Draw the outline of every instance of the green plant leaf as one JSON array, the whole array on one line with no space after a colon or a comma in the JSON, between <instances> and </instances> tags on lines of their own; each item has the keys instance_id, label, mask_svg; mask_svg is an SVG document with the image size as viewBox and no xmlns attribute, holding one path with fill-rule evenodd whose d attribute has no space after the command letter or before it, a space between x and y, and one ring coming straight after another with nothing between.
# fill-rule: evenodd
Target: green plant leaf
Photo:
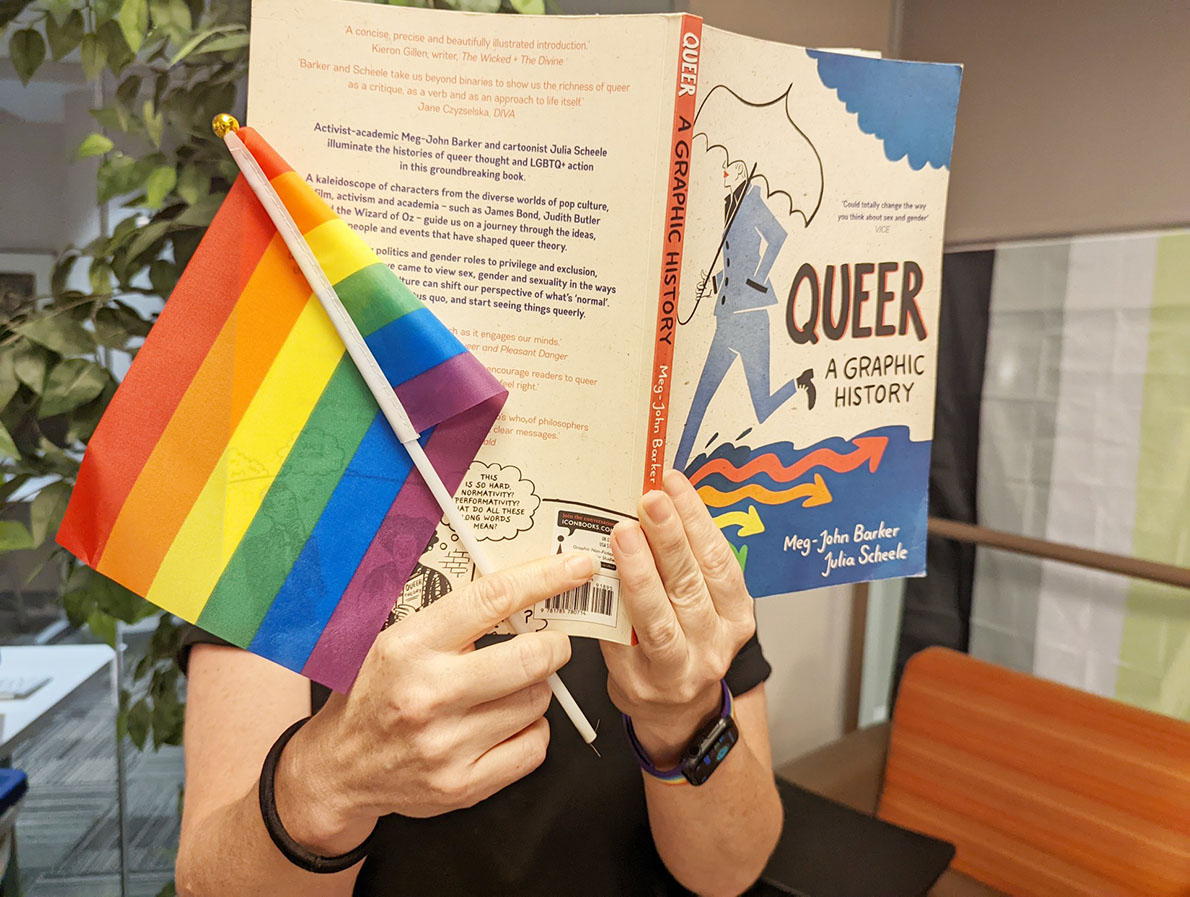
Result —
<instances>
[{"instance_id":1,"label":"green plant leaf","mask_svg":"<svg viewBox=\"0 0 1190 897\"><path fill-rule=\"evenodd\" d=\"M243 31L215 38L204 44L197 52L199 54L212 53L238 49L248 46L250 41L248 31Z\"/></svg>"},{"instance_id":2,"label":"green plant leaf","mask_svg":"<svg viewBox=\"0 0 1190 897\"><path fill-rule=\"evenodd\" d=\"M80 48L81 61L85 74L89 80L94 80L105 67L107 56L107 51L105 46L95 33L85 33L81 41Z\"/></svg>"},{"instance_id":3,"label":"green plant leaf","mask_svg":"<svg viewBox=\"0 0 1190 897\"><path fill-rule=\"evenodd\" d=\"M45 485L32 502L30 508L30 531L34 546L39 546L56 532L64 514L71 495L71 486L61 481Z\"/></svg>"},{"instance_id":4,"label":"green plant leaf","mask_svg":"<svg viewBox=\"0 0 1190 897\"><path fill-rule=\"evenodd\" d=\"M0 347L0 410L7 406L20 387L20 381L16 373L15 365L16 349L11 346Z\"/></svg>"},{"instance_id":5,"label":"green plant leaf","mask_svg":"<svg viewBox=\"0 0 1190 897\"><path fill-rule=\"evenodd\" d=\"M123 0L116 19L128 47L134 53L141 48L149 25L149 11L148 0Z\"/></svg>"},{"instance_id":6,"label":"green plant leaf","mask_svg":"<svg viewBox=\"0 0 1190 897\"><path fill-rule=\"evenodd\" d=\"M27 84L46 57L46 43L40 32L30 28L26 28L13 33L9 41L8 49L12 64L22 83Z\"/></svg>"},{"instance_id":7,"label":"green plant leaf","mask_svg":"<svg viewBox=\"0 0 1190 897\"><path fill-rule=\"evenodd\" d=\"M100 25L95 33L104 47L106 63L117 76L135 57L135 53L128 44L121 26L115 18Z\"/></svg>"},{"instance_id":8,"label":"green plant leaf","mask_svg":"<svg viewBox=\"0 0 1190 897\"><path fill-rule=\"evenodd\" d=\"M79 462L67 454L59 447L43 436L38 440L38 447L42 455L41 459L43 472L51 474L57 474L63 477L73 477L77 474Z\"/></svg>"},{"instance_id":9,"label":"green plant leaf","mask_svg":"<svg viewBox=\"0 0 1190 897\"><path fill-rule=\"evenodd\" d=\"M131 338L147 335L149 325L131 310L114 306L99 309L95 317L96 336L100 344L117 349L124 349Z\"/></svg>"},{"instance_id":10,"label":"green plant leaf","mask_svg":"<svg viewBox=\"0 0 1190 897\"><path fill-rule=\"evenodd\" d=\"M103 391L97 398L75 410L71 417L71 422L66 434L66 441L70 443L88 441L93 434L116 390L115 382L110 378Z\"/></svg>"},{"instance_id":11,"label":"green plant leaf","mask_svg":"<svg viewBox=\"0 0 1190 897\"><path fill-rule=\"evenodd\" d=\"M164 126L164 115L159 109L155 109L153 102L150 98L144 102L142 109L142 116L147 133L154 146L160 148Z\"/></svg>"},{"instance_id":12,"label":"green plant leaf","mask_svg":"<svg viewBox=\"0 0 1190 897\"><path fill-rule=\"evenodd\" d=\"M38 415L40 419L64 413L85 404L99 395L108 381L107 370L100 365L86 359L70 358L60 362L52 368L46 383Z\"/></svg>"},{"instance_id":13,"label":"green plant leaf","mask_svg":"<svg viewBox=\"0 0 1190 897\"><path fill-rule=\"evenodd\" d=\"M80 45L85 31L84 21L81 11L74 9L69 11L64 21L60 22L53 16L48 17L45 22L46 37L54 60L61 60ZM70 0L66 4L69 9Z\"/></svg>"},{"instance_id":14,"label":"green plant leaf","mask_svg":"<svg viewBox=\"0 0 1190 897\"><path fill-rule=\"evenodd\" d=\"M96 609L86 618L86 625L93 634L111 647L116 648L116 622L114 618Z\"/></svg>"},{"instance_id":15,"label":"green plant leaf","mask_svg":"<svg viewBox=\"0 0 1190 897\"><path fill-rule=\"evenodd\" d=\"M170 222L163 220L157 220L149 223L138 230L135 237L129 245L128 250L129 259L135 259L149 249L155 243L166 235Z\"/></svg>"},{"instance_id":16,"label":"green plant leaf","mask_svg":"<svg viewBox=\"0 0 1190 897\"><path fill-rule=\"evenodd\" d=\"M66 284L79 257L78 253L74 251L68 251L59 257L55 262L51 275L51 294L56 298L61 297L66 291Z\"/></svg>"},{"instance_id":17,"label":"green plant leaf","mask_svg":"<svg viewBox=\"0 0 1190 897\"><path fill-rule=\"evenodd\" d=\"M94 21L96 27L114 18L121 6L121 0L90 0L90 7Z\"/></svg>"},{"instance_id":18,"label":"green plant leaf","mask_svg":"<svg viewBox=\"0 0 1190 897\"><path fill-rule=\"evenodd\" d=\"M173 189L177 180L176 169L171 165L163 165L155 168L150 174L145 184L146 200L147 207L153 209L160 208L165 198Z\"/></svg>"},{"instance_id":19,"label":"green plant leaf","mask_svg":"<svg viewBox=\"0 0 1190 897\"><path fill-rule=\"evenodd\" d=\"M19 451L11 435L1 422L0 424L0 460L20 457Z\"/></svg>"},{"instance_id":20,"label":"green plant leaf","mask_svg":"<svg viewBox=\"0 0 1190 897\"><path fill-rule=\"evenodd\" d=\"M543 15L546 13L544 0L510 0L512 7L519 13L524 14Z\"/></svg>"},{"instance_id":21,"label":"green plant leaf","mask_svg":"<svg viewBox=\"0 0 1190 897\"><path fill-rule=\"evenodd\" d=\"M102 295L110 293L112 288L112 266L102 259L94 258L89 266L88 277L90 286L93 293Z\"/></svg>"},{"instance_id":22,"label":"green plant leaf","mask_svg":"<svg viewBox=\"0 0 1190 897\"><path fill-rule=\"evenodd\" d=\"M188 164L181 169L176 187L177 194L189 205L193 205L209 191L209 180L195 164Z\"/></svg>"},{"instance_id":23,"label":"green plant leaf","mask_svg":"<svg viewBox=\"0 0 1190 897\"><path fill-rule=\"evenodd\" d=\"M205 227L210 223L222 202L224 196L210 195L201 199L179 214L174 220L175 225L189 227Z\"/></svg>"},{"instance_id":24,"label":"green plant leaf","mask_svg":"<svg viewBox=\"0 0 1190 897\"><path fill-rule=\"evenodd\" d=\"M192 29L191 10L184 0L150 0L150 14L154 26L160 28L168 34L171 40L180 43L186 39Z\"/></svg>"},{"instance_id":25,"label":"green plant leaf","mask_svg":"<svg viewBox=\"0 0 1190 897\"><path fill-rule=\"evenodd\" d=\"M239 31L247 31L244 25L226 25L205 29L196 33L180 47L169 61L170 66L175 65L194 52L197 47L208 39L216 35Z\"/></svg>"},{"instance_id":26,"label":"green plant leaf","mask_svg":"<svg viewBox=\"0 0 1190 897\"><path fill-rule=\"evenodd\" d=\"M163 299L168 298L176 284L179 277L177 266L164 259L155 259L149 267L149 277L153 290Z\"/></svg>"},{"instance_id":27,"label":"green plant leaf","mask_svg":"<svg viewBox=\"0 0 1190 897\"><path fill-rule=\"evenodd\" d=\"M49 14L47 21L52 21L60 25L64 23L74 9L73 8L74 4L73 0L40 0L40 4Z\"/></svg>"},{"instance_id":28,"label":"green plant leaf","mask_svg":"<svg viewBox=\"0 0 1190 897\"><path fill-rule=\"evenodd\" d=\"M457 9L467 11L487 13L494 13L499 11L500 5L500 0L445 0L449 5Z\"/></svg>"},{"instance_id":29,"label":"green plant leaf","mask_svg":"<svg viewBox=\"0 0 1190 897\"><path fill-rule=\"evenodd\" d=\"M92 336L77 322L64 315L50 313L33 318L19 324L12 325L12 329L31 340L63 355L76 355L93 352L95 348L95 342Z\"/></svg>"},{"instance_id":30,"label":"green plant leaf","mask_svg":"<svg viewBox=\"0 0 1190 897\"><path fill-rule=\"evenodd\" d=\"M112 141L104 135L99 133L90 133L80 144L76 154L79 159L102 155L113 149L114 145Z\"/></svg>"},{"instance_id":31,"label":"green plant leaf","mask_svg":"<svg viewBox=\"0 0 1190 897\"><path fill-rule=\"evenodd\" d=\"M0 552L27 549L33 547L32 537L27 528L21 522L8 520L0 520Z\"/></svg>"},{"instance_id":32,"label":"green plant leaf","mask_svg":"<svg viewBox=\"0 0 1190 897\"><path fill-rule=\"evenodd\" d=\"M18 346L13 357L14 371L18 379L32 390L36 395L40 395L43 390L48 366L46 351L39 346L26 341Z\"/></svg>"},{"instance_id":33,"label":"green plant leaf","mask_svg":"<svg viewBox=\"0 0 1190 897\"><path fill-rule=\"evenodd\" d=\"M143 749L146 742L151 721L151 711L147 701L142 698L130 707L125 717L125 728L127 735L139 749Z\"/></svg>"}]
</instances>

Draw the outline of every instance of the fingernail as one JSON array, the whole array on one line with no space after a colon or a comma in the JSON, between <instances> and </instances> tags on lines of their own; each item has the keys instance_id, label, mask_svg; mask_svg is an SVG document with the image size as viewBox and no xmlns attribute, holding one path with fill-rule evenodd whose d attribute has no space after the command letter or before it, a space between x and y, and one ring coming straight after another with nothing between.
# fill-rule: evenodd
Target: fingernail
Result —
<instances>
[{"instance_id":1,"label":"fingernail","mask_svg":"<svg viewBox=\"0 0 1190 897\"><path fill-rule=\"evenodd\" d=\"M663 487L667 494L673 496L677 495L682 488L685 478L681 473L674 469L669 469L664 473L662 483Z\"/></svg>"},{"instance_id":2,"label":"fingernail","mask_svg":"<svg viewBox=\"0 0 1190 897\"><path fill-rule=\"evenodd\" d=\"M644 540L638 525L633 523L619 523L614 529L613 534L616 541L623 552L634 555L644 549Z\"/></svg>"},{"instance_id":3,"label":"fingernail","mask_svg":"<svg viewBox=\"0 0 1190 897\"><path fill-rule=\"evenodd\" d=\"M646 494L644 501L644 507L649 519L658 524L663 524L670 518L672 509L671 502L667 495L660 491L653 490Z\"/></svg>"},{"instance_id":4,"label":"fingernail","mask_svg":"<svg viewBox=\"0 0 1190 897\"><path fill-rule=\"evenodd\" d=\"M595 571L595 562L591 555L584 553L576 553L567 558L565 562L565 566L568 573L575 577L587 578L593 575Z\"/></svg>"}]
</instances>

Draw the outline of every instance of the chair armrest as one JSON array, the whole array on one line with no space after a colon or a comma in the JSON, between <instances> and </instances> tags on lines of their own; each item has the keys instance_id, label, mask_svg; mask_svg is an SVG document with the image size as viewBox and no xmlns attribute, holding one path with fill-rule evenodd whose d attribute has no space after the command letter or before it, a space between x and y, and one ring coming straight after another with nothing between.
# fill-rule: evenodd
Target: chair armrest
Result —
<instances>
[{"instance_id":1,"label":"chair armrest","mask_svg":"<svg viewBox=\"0 0 1190 897\"><path fill-rule=\"evenodd\" d=\"M858 730L800 757L776 770L779 777L867 814L874 814L878 804L888 747L890 724L886 723Z\"/></svg>"}]
</instances>

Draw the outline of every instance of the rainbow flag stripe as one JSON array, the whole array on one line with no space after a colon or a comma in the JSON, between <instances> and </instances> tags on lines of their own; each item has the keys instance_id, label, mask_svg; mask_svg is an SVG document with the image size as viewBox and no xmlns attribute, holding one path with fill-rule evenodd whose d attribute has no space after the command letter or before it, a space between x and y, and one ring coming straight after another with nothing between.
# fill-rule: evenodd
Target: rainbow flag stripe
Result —
<instances>
[{"instance_id":1,"label":"rainbow flag stripe","mask_svg":"<svg viewBox=\"0 0 1190 897\"><path fill-rule=\"evenodd\" d=\"M86 563L155 604L228 640L338 690L347 689L440 518L440 511L373 399L328 318L251 189L240 178L231 190L89 443L57 541ZM250 128L239 132L288 208L418 429L427 453L453 492L489 431L508 393L313 190Z\"/></svg>"}]
</instances>

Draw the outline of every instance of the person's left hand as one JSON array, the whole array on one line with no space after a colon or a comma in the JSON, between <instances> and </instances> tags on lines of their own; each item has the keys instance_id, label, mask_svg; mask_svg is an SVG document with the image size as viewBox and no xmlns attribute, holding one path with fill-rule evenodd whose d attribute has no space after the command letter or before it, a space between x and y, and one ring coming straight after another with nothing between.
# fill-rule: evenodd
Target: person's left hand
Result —
<instances>
[{"instance_id":1,"label":"person's left hand","mask_svg":"<svg viewBox=\"0 0 1190 897\"><path fill-rule=\"evenodd\" d=\"M742 571L732 550L688 480L680 473L670 469L663 477L664 491L650 491L639 503L640 524L626 520L613 529L611 545L619 569L622 599L633 624L638 643L632 646L600 642L609 673L608 692L616 706L631 717L637 736L656 767L674 766L699 727L717 715L721 698L720 682L738 651L755 631L754 603L745 586Z\"/></svg>"}]
</instances>

